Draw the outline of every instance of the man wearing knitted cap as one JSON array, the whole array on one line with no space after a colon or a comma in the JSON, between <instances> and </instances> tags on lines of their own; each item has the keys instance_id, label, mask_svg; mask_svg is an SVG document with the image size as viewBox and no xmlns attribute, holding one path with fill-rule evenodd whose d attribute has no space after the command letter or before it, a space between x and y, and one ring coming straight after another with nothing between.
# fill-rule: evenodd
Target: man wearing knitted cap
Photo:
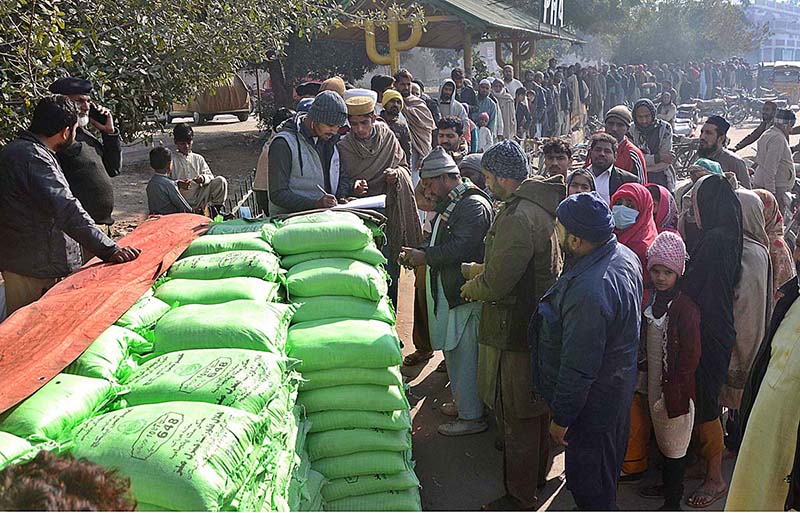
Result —
<instances>
[{"instance_id":1,"label":"man wearing knitted cap","mask_svg":"<svg viewBox=\"0 0 800 513\"><path fill-rule=\"evenodd\" d=\"M612 108L606 113L605 120L605 132L613 136L617 141L617 152L614 166L637 176L642 184L647 183L647 174L644 154L630 139L628 134L632 121L632 115L629 108L624 105L619 105ZM587 164L591 163L590 158L587 158Z\"/></svg>"},{"instance_id":2,"label":"man wearing knitted cap","mask_svg":"<svg viewBox=\"0 0 800 513\"><path fill-rule=\"evenodd\" d=\"M387 270L391 278L389 295L396 309L397 301L397 286L400 274L400 268L397 259L401 246L415 246L421 243L422 236L410 173L405 163L405 155L397 139L386 124L376 122L373 99L364 95L346 99L350 131L338 144L342 165L342 172L354 186L355 196L367 196L386 195L386 208L384 212L387 218L385 255L388 261Z\"/></svg>"},{"instance_id":3,"label":"man wearing knitted cap","mask_svg":"<svg viewBox=\"0 0 800 513\"><path fill-rule=\"evenodd\" d=\"M672 152L672 128L670 124L657 118L657 113L655 105L651 100L645 98L637 101L634 106L633 113L633 125L629 132L632 142L644 153L648 182L664 186L674 194L676 182L675 171L673 166L674 156Z\"/></svg>"},{"instance_id":4,"label":"man wearing knitted cap","mask_svg":"<svg viewBox=\"0 0 800 513\"><path fill-rule=\"evenodd\" d=\"M457 419L439 426L438 431L445 436L459 436L484 432L488 427L484 417L484 407L477 392L478 334L481 312L480 304L467 302L460 294L465 281L460 265L469 262L483 262L485 237L492 218L491 204L483 192L468 181L463 181L456 164L443 148L437 146L422 162L420 185L424 188L424 196L436 202L436 215L429 244L422 248L404 247L400 255L401 264L412 268L426 266L426 290L429 330L433 349L443 351L455 403L445 403L441 409L442 413Z\"/></svg>"},{"instance_id":5,"label":"man wearing knitted cap","mask_svg":"<svg viewBox=\"0 0 800 513\"><path fill-rule=\"evenodd\" d=\"M755 161L755 172L752 178L753 187L767 190L775 196L779 204L782 215L786 216L790 205L790 201L787 195L794 185L795 175L791 151L788 139L795 122L795 114L790 110L778 109L773 126L764 132L757 142L757 153Z\"/></svg>"},{"instance_id":6,"label":"man wearing knitted cap","mask_svg":"<svg viewBox=\"0 0 800 513\"><path fill-rule=\"evenodd\" d=\"M702 127L699 141L698 156L718 162L722 168L723 172L735 174L738 182L743 188L751 189L751 180L747 165L743 159L725 147L730 124L723 117L714 115L708 118Z\"/></svg>"},{"instance_id":7,"label":"man wearing knitted cap","mask_svg":"<svg viewBox=\"0 0 800 513\"><path fill-rule=\"evenodd\" d=\"M528 178L529 168L527 156L517 143L507 140L495 145L483 154L481 163L487 183L495 197L503 201L485 240L486 247L483 270L462 287L462 297L482 303L478 376L478 388L481 398L498 418L498 426L503 426L505 495L484 508L488 510L527 510L537 506L537 488L544 486L550 465L548 431L550 421L546 404L532 395L531 355L526 336L529 322L543 293L554 283L561 271L562 263L555 223L556 209L565 196L564 178L560 175L547 178Z\"/></svg>"},{"instance_id":8,"label":"man wearing knitted cap","mask_svg":"<svg viewBox=\"0 0 800 513\"><path fill-rule=\"evenodd\" d=\"M411 156L412 152L411 143L411 135L409 127L407 123L401 114L404 103L402 95L397 90L389 89L381 93L383 110L380 116L381 120L385 122L398 140L404 152L406 167L410 169Z\"/></svg>"},{"instance_id":9,"label":"man wearing knitted cap","mask_svg":"<svg viewBox=\"0 0 800 513\"><path fill-rule=\"evenodd\" d=\"M542 298L529 330L535 391L549 404L552 416L549 433L556 443L565 445L565 461L567 485L579 510L616 510L616 489L627 445L630 413L636 379L643 286L641 265L637 256L613 236L614 222L607 205L596 192L575 194L564 200L556 210L560 247L574 258L574 262Z\"/></svg>"},{"instance_id":10,"label":"man wearing knitted cap","mask_svg":"<svg viewBox=\"0 0 800 513\"><path fill-rule=\"evenodd\" d=\"M308 113L299 113L291 120L286 122L270 144L268 159L269 193L269 214L277 214L332 207L337 204L337 197L346 197L350 192L345 175L340 172L340 159L336 146L339 128L347 122L347 108L341 96L334 91L323 91L317 95Z\"/></svg>"}]
</instances>

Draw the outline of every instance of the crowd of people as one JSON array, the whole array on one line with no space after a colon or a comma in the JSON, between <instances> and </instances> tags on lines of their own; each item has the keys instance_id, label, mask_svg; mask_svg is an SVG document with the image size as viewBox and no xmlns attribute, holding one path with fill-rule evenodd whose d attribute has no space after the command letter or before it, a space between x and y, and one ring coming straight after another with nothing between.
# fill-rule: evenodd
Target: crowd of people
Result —
<instances>
[{"instance_id":1,"label":"crowd of people","mask_svg":"<svg viewBox=\"0 0 800 513\"><path fill-rule=\"evenodd\" d=\"M673 167L671 126L638 87L605 89L599 100L583 104L581 76L598 77L596 69L551 64L519 81L507 67L502 78L481 80L475 91L461 69L454 69L433 99L405 68L393 76L375 75L368 90L350 87L339 77L299 86L296 110L282 109L275 115L273 133L260 153L254 189L265 216L336 207L359 198L376 197L384 217L391 301L397 306L401 266L414 272L414 348L403 364L417 366L442 350L453 396L440 410L452 419L437 428L441 436L466 436L487 431L490 417L497 421L504 458L505 495L484 506L488 510L524 510L536 507L552 461L551 440L565 447L566 484L580 510L616 510L618 483L640 481L649 467L653 434L661 457L661 485L641 488L641 495L662 500L664 510L681 509L687 472L703 479L685 501L692 508L707 508L728 494L728 509L780 509L799 506L796 458L800 359L793 351L800 314L798 273L783 232L794 175L788 138L795 125L795 113L765 105L754 171L727 146L730 124L721 116L708 117L701 130L699 154L688 183L678 183ZM139 250L119 247L102 232L103 212L90 213L91 194L84 202L69 176L90 172L112 175L119 171L119 143L110 111L97 108L105 121L89 116L91 83L73 78L54 83L54 94L38 102L29 129L0 152L0 232L8 243L0 247L0 263L11 310L34 301L90 254L112 263L136 259ZM147 188L150 213L219 212L228 187L192 149L192 128L177 124L173 132L177 153L157 147L149 155L154 174ZM544 167L536 173L518 137L565 134L589 112L601 112L605 128L590 137L588 159L573 171L573 147L566 137L549 137L543 145ZM717 80L737 82L740 61L718 64L686 65L687 84L700 83L700 95ZM604 75L634 72L682 91L685 84L666 75L679 66L655 65L598 71ZM725 450L739 456L730 486L722 475ZM559 99L554 119L545 86ZM99 138L87 132L90 124L101 133Z\"/></svg>"},{"instance_id":2,"label":"crowd of people","mask_svg":"<svg viewBox=\"0 0 800 513\"><path fill-rule=\"evenodd\" d=\"M768 404L789 398L790 380L757 395L755 391L773 366L797 368L798 362L770 361L767 346L789 347L795 341L774 338L794 325L791 317L769 321L779 299L799 295L794 262L783 233L794 175L788 138L795 124L795 114L768 102L752 142L758 142L758 157L752 166L727 147L730 124L721 116L710 116L702 127L697 161L690 167L691 180L680 184L673 169L672 130L650 99L611 95L602 105L605 128L591 137L586 165L571 172L574 151L568 138L554 137L544 140L544 168L535 173L521 144L520 126L544 135L547 117L538 109L547 74L535 71L521 86L508 67L501 78L481 81L476 92L458 68L441 85L438 99L427 96L408 70L373 78L370 89L348 88L340 78L328 79L298 103L298 113L281 120L262 153L269 213L326 207L365 196L386 194L389 274L396 284L400 271L395 262L415 272L413 351L403 363L417 366L442 350L453 396L440 410L454 419L438 427L442 436L466 436L487 430L487 410L501 428L506 495L484 507L490 510L534 508L550 465L548 436L565 447L567 484L579 509L615 509L617 484L639 482L649 467L653 432L662 460L662 484L641 488L642 496L663 499L664 510L682 507L686 471L703 480L684 502L694 508L708 508L730 491L721 469L725 453L740 455L727 504L734 509L780 509L791 493L782 477L792 473L794 452L770 439ZM781 422L798 421L796 408L781 405ZM567 71L566 89L585 70ZM273 146L286 139L292 151ZM796 440L790 428L781 443ZM562 84L562 71L555 71L555 84ZM759 364L764 371L759 377L750 372ZM755 492L763 485L776 493ZM667 74L669 66L653 66Z\"/></svg>"}]
</instances>

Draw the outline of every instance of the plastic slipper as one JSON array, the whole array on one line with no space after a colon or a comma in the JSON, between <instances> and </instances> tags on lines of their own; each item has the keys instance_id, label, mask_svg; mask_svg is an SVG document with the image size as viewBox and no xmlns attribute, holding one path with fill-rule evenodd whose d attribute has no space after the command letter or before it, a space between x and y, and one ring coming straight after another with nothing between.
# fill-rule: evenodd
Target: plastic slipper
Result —
<instances>
[{"instance_id":1,"label":"plastic slipper","mask_svg":"<svg viewBox=\"0 0 800 513\"><path fill-rule=\"evenodd\" d=\"M724 489L718 492L708 490L703 488L699 488L685 501L686 505L694 509L704 509L709 507L722 498L727 494L728 490L726 486ZM702 504L693 504L692 499L698 499L702 497L709 499L709 500Z\"/></svg>"}]
</instances>

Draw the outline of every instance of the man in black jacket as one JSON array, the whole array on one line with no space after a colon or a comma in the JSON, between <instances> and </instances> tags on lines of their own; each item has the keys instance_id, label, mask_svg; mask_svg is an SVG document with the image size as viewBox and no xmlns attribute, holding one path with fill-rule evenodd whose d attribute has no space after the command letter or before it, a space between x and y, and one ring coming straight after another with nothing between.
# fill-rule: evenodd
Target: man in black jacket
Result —
<instances>
[{"instance_id":1,"label":"man in black jacket","mask_svg":"<svg viewBox=\"0 0 800 513\"><path fill-rule=\"evenodd\" d=\"M477 110L477 94L475 89L465 83L465 79L464 70L460 68L454 68L451 72L451 78L454 82L456 86L455 96L458 101L469 106L469 110L468 114Z\"/></svg>"},{"instance_id":2,"label":"man in black jacket","mask_svg":"<svg viewBox=\"0 0 800 513\"><path fill-rule=\"evenodd\" d=\"M631 182L640 183L638 176L618 168L614 164L617 153L617 141L615 137L607 133L599 133L593 135L590 140L589 155L591 164L589 168L595 176L596 191L606 203L610 206L610 198L622 184Z\"/></svg>"},{"instance_id":3,"label":"man in black jacket","mask_svg":"<svg viewBox=\"0 0 800 513\"><path fill-rule=\"evenodd\" d=\"M455 162L442 147L436 147L423 161L420 175L425 197L435 202L437 212L429 245L421 249L403 248L400 257L400 262L409 267L427 266L426 285L428 320L433 350L443 350L455 402L443 404L441 413L458 418L439 427L438 432L445 436L460 436L483 432L488 428L484 416L484 407L477 390L478 334L481 312L481 303L470 303L461 297L461 288L466 281L461 271L461 264L469 262L483 262L484 250L484 239L492 221L492 205L483 192L468 181L463 181Z\"/></svg>"},{"instance_id":4,"label":"man in black jacket","mask_svg":"<svg viewBox=\"0 0 800 513\"><path fill-rule=\"evenodd\" d=\"M78 269L82 263L78 242L106 262L117 263L127 262L138 257L139 250L131 247L121 248L100 231L72 193L55 156L56 152L72 145L75 139L79 112L76 104L65 96L55 95L42 99L35 109L29 130L23 132L0 152L0 268L4 279L8 314L35 301L59 280Z\"/></svg>"},{"instance_id":5,"label":"man in black jacket","mask_svg":"<svg viewBox=\"0 0 800 513\"><path fill-rule=\"evenodd\" d=\"M111 225L114 221L112 214L114 206L113 186L110 178L119 175L121 167L121 145L119 133L116 129L111 111L93 104L91 97L93 86L90 81L72 77L65 77L55 81L49 88L52 93L65 95L77 104L79 111L75 142L57 153L57 158L72 192L97 225ZM87 129L91 125L101 133L99 139ZM89 115L92 106L97 112L94 118ZM104 118L104 122L95 120Z\"/></svg>"}]
</instances>

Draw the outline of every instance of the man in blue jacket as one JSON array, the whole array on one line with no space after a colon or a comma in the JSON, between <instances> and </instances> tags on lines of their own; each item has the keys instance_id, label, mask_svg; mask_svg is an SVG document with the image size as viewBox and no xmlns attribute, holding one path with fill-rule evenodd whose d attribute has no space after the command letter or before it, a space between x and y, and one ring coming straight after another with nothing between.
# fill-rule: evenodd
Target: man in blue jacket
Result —
<instances>
[{"instance_id":1,"label":"man in blue jacket","mask_svg":"<svg viewBox=\"0 0 800 513\"><path fill-rule=\"evenodd\" d=\"M532 322L530 333L533 357L534 387L552 409L551 436L557 443L566 445L565 458L567 484L579 510L615 510L617 483L627 445L630 409L636 377L643 286L641 266L635 254L617 241L613 234L614 222L608 207L596 192L578 194L565 199L556 210L561 247L574 258L573 263L543 297Z\"/></svg>"}]
</instances>

